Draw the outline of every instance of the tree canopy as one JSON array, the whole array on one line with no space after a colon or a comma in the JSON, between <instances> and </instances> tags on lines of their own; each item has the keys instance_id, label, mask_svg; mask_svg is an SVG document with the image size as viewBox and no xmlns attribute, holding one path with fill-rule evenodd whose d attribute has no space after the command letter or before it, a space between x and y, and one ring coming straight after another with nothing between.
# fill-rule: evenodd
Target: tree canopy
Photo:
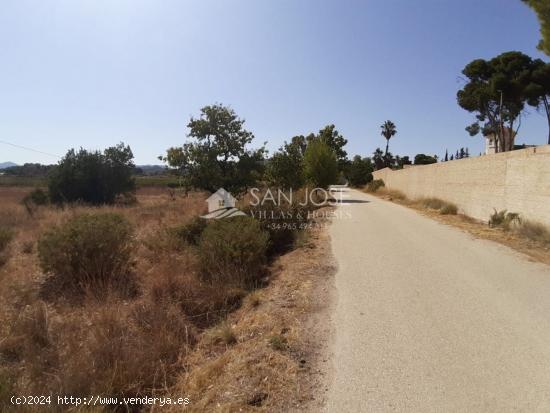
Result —
<instances>
[{"instance_id":1,"label":"tree canopy","mask_svg":"<svg viewBox=\"0 0 550 413\"><path fill-rule=\"evenodd\" d=\"M346 177L350 185L355 187L359 187L364 185L373 180L372 174L373 170L373 166L371 160L368 158L363 158L359 155L356 155L350 163L347 169L346 173Z\"/></svg>"},{"instance_id":2,"label":"tree canopy","mask_svg":"<svg viewBox=\"0 0 550 413\"><path fill-rule=\"evenodd\" d=\"M539 50L543 51L545 54L550 56L550 2L547 0L521 0L528 5L534 10L537 15L540 25L541 39L538 45Z\"/></svg>"},{"instance_id":3,"label":"tree canopy","mask_svg":"<svg viewBox=\"0 0 550 413\"><path fill-rule=\"evenodd\" d=\"M469 63L462 72L466 76L467 81L463 88L457 92L457 100L459 105L468 111L476 114L476 122L465 129L473 136L481 131L486 135L493 133L497 138L497 151L508 151L513 148L516 123L523 110L526 99L526 88L530 81L533 68L533 60L528 56L520 52L507 52L489 60L477 59ZM483 122L482 126L478 122Z\"/></svg>"},{"instance_id":4,"label":"tree canopy","mask_svg":"<svg viewBox=\"0 0 550 413\"><path fill-rule=\"evenodd\" d=\"M241 193L251 186L259 179L262 172L265 150L263 146L255 151L247 148L254 138L253 134L244 128L244 120L240 119L232 108L218 104L203 107L199 118L191 118L188 124L190 141L179 147L168 148L166 155L162 159L172 168L179 170L187 185L212 192L221 187L235 193Z\"/></svg>"},{"instance_id":5,"label":"tree canopy","mask_svg":"<svg viewBox=\"0 0 550 413\"><path fill-rule=\"evenodd\" d=\"M320 139L313 139L307 146L304 156L304 172L307 181L317 187L324 188L328 188L329 185L336 183L338 176L338 164L336 155L329 145Z\"/></svg>"},{"instance_id":6,"label":"tree canopy","mask_svg":"<svg viewBox=\"0 0 550 413\"><path fill-rule=\"evenodd\" d=\"M437 157L424 154L420 153L422 154L417 154L414 159L414 164L417 165L425 165L430 164L437 163Z\"/></svg>"},{"instance_id":7,"label":"tree canopy","mask_svg":"<svg viewBox=\"0 0 550 413\"><path fill-rule=\"evenodd\" d=\"M387 141L385 154L385 158L388 159L389 141L391 138L397 134L396 126L392 121L388 120L381 125L381 135L384 136ZM389 166L388 162L386 165Z\"/></svg>"},{"instance_id":8,"label":"tree canopy","mask_svg":"<svg viewBox=\"0 0 550 413\"><path fill-rule=\"evenodd\" d=\"M96 205L113 203L118 195L135 191L135 182L132 176L134 166L133 161L133 154L129 146L121 144L105 149L103 153L99 151L88 151L81 148L78 152L73 149L69 150L65 156L51 171L48 182L49 195L52 202L59 203L80 201Z\"/></svg>"},{"instance_id":9,"label":"tree canopy","mask_svg":"<svg viewBox=\"0 0 550 413\"><path fill-rule=\"evenodd\" d=\"M278 152L273 155L269 161L266 171L266 179L269 184L285 189L296 188L300 188L304 183L303 159L306 148L305 140L303 136L294 136L290 143L285 142Z\"/></svg>"},{"instance_id":10,"label":"tree canopy","mask_svg":"<svg viewBox=\"0 0 550 413\"><path fill-rule=\"evenodd\" d=\"M538 108L536 109L543 108L547 118L548 128L548 144L550 144L550 105L549 101L550 97L550 63L546 63L539 59L533 60L532 71L528 83L525 89L526 98L529 105Z\"/></svg>"},{"instance_id":11,"label":"tree canopy","mask_svg":"<svg viewBox=\"0 0 550 413\"><path fill-rule=\"evenodd\" d=\"M347 159L347 153L344 148L348 141L337 131L334 124L325 126L323 129L321 129L316 137L324 141L334 152L337 159L340 171L341 169L342 171Z\"/></svg>"}]
</instances>

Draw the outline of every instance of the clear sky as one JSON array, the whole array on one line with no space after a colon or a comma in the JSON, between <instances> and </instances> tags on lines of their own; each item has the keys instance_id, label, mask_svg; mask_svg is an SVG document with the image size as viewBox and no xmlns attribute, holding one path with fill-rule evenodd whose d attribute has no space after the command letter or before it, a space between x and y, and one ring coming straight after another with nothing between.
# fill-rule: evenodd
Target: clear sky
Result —
<instances>
[{"instance_id":1,"label":"clear sky","mask_svg":"<svg viewBox=\"0 0 550 413\"><path fill-rule=\"evenodd\" d=\"M168 0L3 0L0 4L0 139L53 154L64 154L69 147L102 148L123 141L131 145L138 164L153 163L169 147L185 142L189 117L197 114L203 105L219 102L233 107L256 137L256 145L266 141L271 152L295 134L307 134L333 122L348 139L348 154L368 155L385 144L378 127L388 118L396 123L399 133L391 140L390 149L394 154L411 155L421 152L440 155L467 145L473 155L482 151L481 137L470 138L463 128L474 118L456 104L456 91L461 87L460 72L472 58L490 58L504 51L520 50L534 57L544 57L536 49L539 26L534 13L519 0L269 0L172 1ZM532 109L521 125L518 143L545 143L547 134L546 118ZM0 161L53 163L56 158L0 144Z\"/></svg>"}]
</instances>

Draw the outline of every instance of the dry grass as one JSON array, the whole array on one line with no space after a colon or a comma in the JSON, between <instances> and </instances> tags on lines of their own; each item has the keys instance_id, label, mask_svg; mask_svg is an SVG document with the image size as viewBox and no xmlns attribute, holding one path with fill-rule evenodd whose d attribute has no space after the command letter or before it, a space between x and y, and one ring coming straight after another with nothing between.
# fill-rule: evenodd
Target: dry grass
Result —
<instances>
[{"instance_id":1,"label":"dry grass","mask_svg":"<svg viewBox=\"0 0 550 413\"><path fill-rule=\"evenodd\" d=\"M526 220L522 220L520 225L517 229L518 234L526 238L539 243L539 244L544 245L550 247L550 229L542 224L535 222Z\"/></svg>"},{"instance_id":2,"label":"dry grass","mask_svg":"<svg viewBox=\"0 0 550 413\"><path fill-rule=\"evenodd\" d=\"M10 254L4 266L0 268L0 370L1 387L0 410L5 406L6 388L10 389L9 393L28 394L75 394L134 395L155 394L166 391L186 365L184 361L204 326L216 322L239 303L243 294L203 285L195 274L194 259L190 253L166 249L152 254L145 241L162 233L166 227L181 224L205 210L204 194L193 194L189 197L170 197L168 193L155 191L149 195L138 195L139 203L131 206L94 208L81 205L64 208L40 207L30 216L20 202L26 192L20 189L0 188L0 225L12 233L14 238L4 247ZM133 258L140 288L139 296L123 300L114 296L98 301L91 293L75 302L73 297L60 290L53 291L54 301L46 289L50 278L40 271L35 243L47 229L66 222L72 217L96 211L121 213L136 229L135 238L137 245Z\"/></svg>"},{"instance_id":3,"label":"dry grass","mask_svg":"<svg viewBox=\"0 0 550 413\"><path fill-rule=\"evenodd\" d=\"M385 184L383 180L379 179L375 179L369 183L362 189L366 192L370 193L374 193L378 192L382 189L385 188Z\"/></svg>"},{"instance_id":4,"label":"dry grass","mask_svg":"<svg viewBox=\"0 0 550 413\"><path fill-rule=\"evenodd\" d=\"M318 334L319 325L311 326L311 315L326 308L328 283L333 272L327 236L322 228L311 231L309 248L299 248L279 258L271 267L273 280L267 287L246 298L247 305L229 315L228 322L237 342L228 346L223 340L213 341L204 335L189 358L190 364L188 372L182 375L172 391L173 396L189 395L191 402L186 411L193 412L299 412L316 397L320 385L318 355L323 353Z\"/></svg>"},{"instance_id":5,"label":"dry grass","mask_svg":"<svg viewBox=\"0 0 550 413\"><path fill-rule=\"evenodd\" d=\"M426 204L426 200L414 201L407 199L392 198L385 189L375 194L380 197L414 209L423 214L439 221L459 228L479 238L494 241L512 248L528 256L537 261L550 264L550 229L539 223L526 220L516 219L516 213L508 216L505 210L501 221L499 216L496 221L506 223L491 226L458 212L454 213L456 206L431 198ZM437 206L442 209L429 208L429 206ZM446 213L446 208L451 208L452 212ZM503 211L500 211L501 216Z\"/></svg>"},{"instance_id":6,"label":"dry grass","mask_svg":"<svg viewBox=\"0 0 550 413\"><path fill-rule=\"evenodd\" d=\"M0 223L13 231L14 236L7 247L9 259L0 270L0 410L6 407L6 398L12 394L57 394L123 396L172 394L191 397L191 411L214 411L220 402L221 411L276 410L285 411L291 401L311 396L313 389L296 392L304 368L301 361L312 349L298 333L310 308L315 277L327 277L328 270L323 266L327 255L326 246L317 250L320 234L307 239L307 249L301 248L272 262L270 286L247 295L243 289L210 284L199 277L199 261L194 247L176 242L168 229L183 225L205 210L205 194L192 193L189 197L178 196L159 189L139 191L136 205L94 208L81 205L64 208L40 207L30 216L19 202L25 191L0 188L0 197L8 195L0 207ZM137 247L132 255L139 294L126 298L108 293L99 301L93 293L82 297L77 301L58 290L56 299L52 299L46 288L48 277L41 272L35 244L45 231L83 213L94 213L98 211L120 213L134 226ZM288 351L275 351L269 343L269 336L283 336L288 343Z\"/></svg>"},{"instance_id":7,"label":"dry grass","mask_svg":"<svg viewBox=\"0 0 550 413\"><path fill-rule=\"evenodd\" d=\"M449 202L436 198L430 197L432 198L423 198L416 201L418 203L425 208L426 208L438 211L441 215L456 215L458 211L457 206Z\"/></svg>"}]
</instances>

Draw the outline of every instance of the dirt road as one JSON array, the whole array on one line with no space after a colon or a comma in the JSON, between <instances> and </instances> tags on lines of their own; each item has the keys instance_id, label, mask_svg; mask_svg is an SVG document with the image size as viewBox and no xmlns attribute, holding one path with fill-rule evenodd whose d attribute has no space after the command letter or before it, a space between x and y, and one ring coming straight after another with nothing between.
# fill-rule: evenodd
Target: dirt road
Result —
<instances>
[{"instance_id":1,"label":"dirt road","mask_svg":"<svg viewBox=\"0 0 550 413\"><path fill-rule=\"evenodd\" d=\"M348 191L338 210L344 217L334 220L330 230L334 255L339 267L336 277L337 301L334 319L335 331L332 346L333 375L328 394L327 412L550 412L550 267L529 261L526 257L498 244L477 239L457 229L435 222L407 208L355 191Z\"/></svg>"}]
</instances>

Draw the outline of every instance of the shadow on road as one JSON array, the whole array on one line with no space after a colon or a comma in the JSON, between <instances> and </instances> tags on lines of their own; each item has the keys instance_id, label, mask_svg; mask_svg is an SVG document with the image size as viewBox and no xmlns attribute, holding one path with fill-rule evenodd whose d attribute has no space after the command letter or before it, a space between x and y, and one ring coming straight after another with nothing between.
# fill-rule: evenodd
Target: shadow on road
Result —
<instances>
[{"instance_id":1,"label":"shadow on road","mask_svg":"<svg viewBox=\"0 0 550 413\"><path fill-rule=\"evenodd\" d=\"M336 203L344 204L361 203L367 203L372 202L367 200L351 199L336 199Z\"/></svg>"}]
</instances>

